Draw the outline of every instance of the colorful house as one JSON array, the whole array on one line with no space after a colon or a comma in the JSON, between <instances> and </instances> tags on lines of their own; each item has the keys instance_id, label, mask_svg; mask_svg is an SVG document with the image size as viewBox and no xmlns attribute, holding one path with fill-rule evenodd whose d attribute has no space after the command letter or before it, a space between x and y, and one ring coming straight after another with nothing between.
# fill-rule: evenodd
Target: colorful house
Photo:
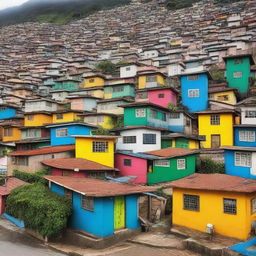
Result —
<instances>
[{"instance_id":1,"label":"colorful house","mask_svg":"<svg viewBox=\"0 0 256 256\"><path fill-rule=\"evenodd\" d=\"M193 112L202 111L206 110L208 107L208 84L211 77L208 71L201 71L201 72L189 73L184 73L180 75L181 89L182 104L188 108L189 112Z\"/></svg>"},{"instance_id":2,"label":"colorful house","mask_svg":"<svg viewBox=\"0 0 256 256\"><path fill-rule=\"evenodd\" d=\"M100 136L95 135L91 136L82 135L73 136L76 138L75 144L76 148L76 158L81 158L96 162L107 166L114 167L114 153L115 143L118 138L117 136Z\"/></svg>"},{"instance_id":3,"label":"colorful house","mask_svg":"<svg viewBox=\"0 0 256 256\"><path fill-rule=\"evenodd\" d=\"M78 90L79 88L80 81L76 79L70 78L61 78L54 81L54 85L52 89L55 90L66 90L71 91Z\"/></svg>"},{"instance_id":4,"label":"colorful house","mask_svg":"<svg viewBox=\"0 0 256 256\"><path fill-rule=\"evenodd\" d=\"M40 127L45 125L48 124L52 123L52 114L51 112L41 111L35 111L37 112L33 112L25 113L24 116L24 126L27 127L34 127L38 126Z\"/></svg>"},{"instance_id":5,"label":"colorful house","mask_svg":"<svg viewBox=\"0 0 256 256\"><path fill-rule=\"evenodd\" d=\"M103 87L105 84L105 77L101 75L97 74L91 74L87 75L84 75L83 77L83 81L80 85L81 88L99 87Z\"/></svg>"},{"instance_id":6,"label":"colorful house","mask_svg":"<svg viewBox=\"0 0 256 256\"><path fill-rule=\"evenodd\" d=\"M41 137L43 138L24 139L26 140L17 141L15 142L16 146L16 151L20 151L31 150L45 147L49 147L50 145L50 138L46 137Z\"/></svg>"},{"instance_id":7,"label":"colorful house","mask_svg":"<svg viewBox=\"0 0 256 256\"><path fill-rule=\"evenodd\" d=\"M59 110L61 111L56 111L56 112L52 114L52 123L56 123L71 122L75 122L81 120L80 114L84 112L83 111L75 110Z\"/></svg>"},{"instance_id":8,"label":"colorful house","mask_svg":"<svg viewBox=\"0 0 256 256\"><path fill-rule=\"evenodd\" d=\"M104 98L104 87L91 87L87 88L79 89L78 91L70 92L69 95L72 96L91 96L102 99Z\"/></svg>"},{"instance_id":9,"label":"colorful house","mask_svg":"<svg viewBox=\"0 0 256 256\"><path fill-rule=\"evenodd\" d=\"M78 95L76 96L72 96L66 97L70 100L71 106L71 110L89 111L92 111L96 109L97 105L97 101L101 99L93 96L87 95Z\"/></svg>"},{"instance_id":10,"label":"colorful house","mask_svg":"<svg viewBox=\"0 0 256 256\"><path fill-rule=\"evenodd\" d=\"M256 97L249 97L237 103L236 106L240 108L241 110L241 124L246 125L256 125Z\"/></svg>"},{"instance_id":11,"label":"colorful house","mask_svg":"<svg viewBox=\"0 0 256 256\"><path fill-rule=\"evenodd\" d=\"M45 127L50 129L50 132L51 146L66 145L71 144L75 144L75 140L74 135L89 135L91 134L91 130L96 128L95 126L88 124L77 122L65 122L63 123L59 123L48 125Z\"/></svg>"},{"instance_id":12,"label":"colorful house","mask_svg":"<svg viewBox=\"0 0 256 256\"><path fill-rule=\"evenodd\" d=\"M118 175L118 170L112 167L107 166L91 161L85 159L77 158L67 158L63 159L49 159L42 161L42 164L46 166L50 169L50 175L55 176L67 176L78 177L99 178L104 178L107 176L116 176L117 173Z\"/></svg>"},{"instance_id":13,"label":"colorful house","mask_svg":"<svg viewBox=\"0 0 256 256\"><path fill-rule=\"evenodd\" d=\"M121 106L124 108L124 126L150 126L155 127L164 128L168 129L169 119L169 110L160 106L151 103L137 102L136 103L132 103Z\"/></svg>"},{"instance_id":14,"label":"colorful house","mask_svg":"<svg viewBox=\"0 0 256 256\"><path fill-rule=\"evenodd\" d=\"M182 226L187 228L206 232L207 224L212 224L213 226L214 233L229 237L231 237L246 240L250 237L251 227L256 217L256 181L238 177L222 174L194 174L179 180L171 182L167 185L173 187L173 204L172 221L174 225Z\"/></svg>"},{"instance_id":15,"label":"colorful house","mask_svg":"<svg viewBox=\"0 0 256 256\"><path fill-rule=\"evenodd\" d=\"M96 179L76 177L54 176L44 176L49 182L49 188L54 192L62 196L66 196L72 199L72 214L69 220L69 226L73 229L88 233L98 237L106 237L115 235L115 231L121 232L125 229L138 229L140 226L138 212L138 201L140 193L149 192L153 192L157 190L151 187L147 187L114 183Z\"/></svg>"},{"instance_id":16,"label":"colorful house","mask_svg":"<svg viewBox=\"0 0 256 256\"><path fill-rule=\"evenodd\" d=\"M169 104L176 106L177 102L177 98L178 92L175 88L166 86L164 87L150 88L137 90L136 93L136 99L135 97L136 102L141 102L141 101L155 104L165 108L168 108Z\"/></svg>"},{"instance_id":17,"label":"colorful house","mask_svg":"<svg viewBox=\"0 0 256 256\"><path fill-rule=\"evenodd\" d=\"M221 146L233 146L233 126L235 123L235 118L236 112L231 109L224 109L222 110L209 110L205 111L197 112L198 116L198 132L200 136L205 136L205 141L201 141L201 148L218 148Z\"/></svg>"},{"instance_id":18,"label":"colorful house","mask_svg":"<svg viewBox=\"0 0 256 256\"><path fill-rule=\"evenodd\" d=\"M242 124L240 125L234 125L234 144L235 146L248 147L256 147L256 125Z\"/></svg>"},{"instance_id":19,"label":"colorful house","mask_svg":"<svg viewBox=\"0 0 256 256\"><path fill-rule=\"evenodd\" d=\"M164 86L166 85L165 78L166 80L166 76L165 74L158 71L142 71L137 74L138 84L138 89L152 88L153 87Z\"/></svg>"},{"instance_id":20,"label":"colorful house","mask_svg":"<svg viewBox=\"0 0 256 256\"><path fill-rule=\"evenodd\" d=\"M135 97L135 84L133 83L122 83L120 84L115 84L105 85L104 88L104 97L105 99L109 99L125 97Z\"/></svg>"},{"instance_id":21,"label":"colorful house","mask_svg":"<svg viewBox=\"0 0 256 256\"><path fill-rule=\"evenodd\" d=\"M28 140L42 138L48 138L50 137L50 133L49 129L45 128L45 126L34 126L36 127L30 126L32 127L22 127L21 130L21 139L24 140Z\"/></svg>"},{"instance_id":22,"label":"colorful house","mask_svg":"<svg viewBox=\"0 0 256 256\"><path fill-rule=\"evenodd\" d=\"M244 94L248 92L249 88L251 72L251 66L255 64L254 60L251 54L244 54L242 55L238 55L228 56L223 58L226 64L226 79L228 83L228 87L232 88L236 88L240 91L239 92Z\"/></svg>"},{"instance_id":23,"label":"colorful house","mask_svg":"<svg viewBox=\"0 0 256 256\"><path fill-rule=\"evenodd\" d=\"M212 100L219 101L230 104L234 105L237 103L238 93L237 89L235 88L226 88L228 87L221 88L215 87L217 88L212 87L210 88L209 89L209 99Z\"/></svg>"},{"instance_id":24,"label":"colorful house","mask_svg":"<svg viewBox=\"0 0 256 256\"><path fill-rule=\"evenodd\" d=\"M18 107L12 106L13 105L0 104L0 120L2 119L6 119L16 117L18 113L17 114Z\"/></svg>"},{"instance_id":25,"label":"colorful house","mask_svg":"<svg viewBox=\"0 0 256 256\"><path fill-rule=\"evenodd\" d=\"M59 108L59 104L55 101L47 99L37 98L39 99L35 99L27 100L25 102L25 112L32 112L43 111L50 112L55 111Z\"/></svg>"},{"instance_id":26,"label":"colorful house","mask_svg":"<svg viewBox=\"0 0 256 256\"><path fill-rule=\"evenodd\" d=\"M19 124L14 124L16 123L10 124L5 124L1 123L0 125L2 128L2 141L5 142L10 142L17 141L21 140L21 127L23 127Z\"/></svg>"},{"instance_id":27,"label":"colorful house","mask_svg":"<svg viewBox=\"0 0 256 256\"><path fill-rule=\"evenodd\" d=\"M169 115L168 125L168 129L173 132L176 132L188 134L192 134L193 132L193 122L195 118L192 115L185 111L181 110L176 110L178 111L171 111Z\"/></svg>"}]
</instances>

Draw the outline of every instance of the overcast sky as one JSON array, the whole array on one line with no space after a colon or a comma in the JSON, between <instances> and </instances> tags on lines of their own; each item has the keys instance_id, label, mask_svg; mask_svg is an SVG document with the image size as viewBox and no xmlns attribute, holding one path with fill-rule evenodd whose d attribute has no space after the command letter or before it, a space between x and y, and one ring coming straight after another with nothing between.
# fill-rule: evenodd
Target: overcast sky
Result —
<instances>
[{"instance_id":1,"label":"overcast sky","mask_svg":"<svg viewBox=\"0 0 256 256\"><path fill-rule=\"evenodd\" d=\"M28 1L29 0L0 0L0 10L3 9L10 7L11 7L15 6L20 5Z\"/></svg>"}]
</instances>

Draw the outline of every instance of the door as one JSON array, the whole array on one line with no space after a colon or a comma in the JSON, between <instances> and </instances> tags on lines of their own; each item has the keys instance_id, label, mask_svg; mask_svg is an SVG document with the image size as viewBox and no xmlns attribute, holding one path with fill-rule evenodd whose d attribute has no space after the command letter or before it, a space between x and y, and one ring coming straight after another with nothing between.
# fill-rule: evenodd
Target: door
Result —
<instances>
[{"instance_id":1,"label":"door","mask_svg":"<svg viewBox=\"0 0 256 256\"><path fill-rule=\"evenodd\" d=\"M125 228L125 198L122 196L118 197L115 197L114 204L114 228L115 230Z\"/></svg>"},{"instance_id":2,"label":"door","mask_svg":"<svg viewBox=\"0 0 256 256\"><path fill-rule=\"evenodd\" d=\"M219 148L220 146L220 135L211 135L211 148Z\"/></svg>"}]
</instances>

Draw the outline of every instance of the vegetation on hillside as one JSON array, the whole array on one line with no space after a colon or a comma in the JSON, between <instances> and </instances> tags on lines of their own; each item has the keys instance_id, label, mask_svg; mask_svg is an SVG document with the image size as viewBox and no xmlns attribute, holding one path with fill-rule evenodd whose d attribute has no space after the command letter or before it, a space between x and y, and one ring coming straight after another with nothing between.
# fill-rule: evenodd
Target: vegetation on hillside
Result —
<instances>
[{"instance_id":1,"label":"vegetation on hillside","mask_svg":"<svg viewBox=\"0 0 256 256\"><path fill-rule=\"evenodd\" d=\"M26 182L31 183L40 183L45 185L48 184L47 180L44 179L43 176L49 174L49 171L47 170L41 170L35 173L31 173L15 170L14 169L13 176L15 177Z\"/></svg>"},{"instance_id":2,"label":"vegetation on hillside","mask_svg":"<svg viewBox=\"0 0 256 256\"><path fill-rule=\"evenodd\" d=\"M166 0L166 4L167 8L172 9L174 10L179 9L190 7L195 3L200 1L202 0Z\"/></svg>"}]
</instances>

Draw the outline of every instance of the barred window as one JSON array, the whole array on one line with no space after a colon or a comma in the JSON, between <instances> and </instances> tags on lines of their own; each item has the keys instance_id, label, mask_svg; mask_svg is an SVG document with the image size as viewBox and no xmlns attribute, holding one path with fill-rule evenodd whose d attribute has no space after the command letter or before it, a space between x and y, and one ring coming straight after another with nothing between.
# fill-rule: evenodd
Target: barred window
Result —
<instances>
[{"instance_id":1,"label":"barred window","mask_svg":"<svg viewBox=\"0 0 256 256\"><path fill-rule=\"evenodd\" d=\"M152 109L150 111L150 117L154 119L157 119L157 111Z\"/></svg>"},{"instance_id":2,"label":"barred window","mask_svg":"<svg viewBox=\"0 0 256 256\"><path fill-rule=\"evenodd\" d=\"M94 211L94 199L93 197L89 197L82 195L81 196L81 207L86 210L93 211Z\"/></svg>"},{"instance_id":3,"label":"barred window","mask_svg":"<svg viewBox=\"0 0 256 256\"><path fill-rule=\"evenodd\" d=\"M199 78L199 76L197 75L189 75L188 78L188 80L198 80Z\"/></svg>"},{"instance_id":4,"label":"barred window","mask_svg":"<svg viewBox=\"0 0 256 256\"><path fill-rule=\"evenodd\" d=\"M242 130L240 131L239 132L239 140L242 141L251 142L255 142L255 131Z\"/></svg>"},{"instance_id":5,"label":"barred window","mask_svg":"<svg viewBox=\"0 0 256 256\"><path fill-rule=\"evenodd\" d=\"M63 114L57 114L56 117L57 120L62 119L63 119Z\"/></svg>"},{"instance_id":6,"label":"barred window","mask_svg":"<svg viewBox=\"0 0 256 256\"><path fill-rule=\"evenodd\" d=\"M173 119L179 119L180 117L180 113L170 113L170 118Z\"/></svg>"},{"instance_id":7,"label":"barred window","mask_svg":"<svg viewBox=\"0 0 256 256\"><path fill-rule=\"evenodd\" d=\"M220 125L220 115L211 115L210 120L211 125Z\"/></svg>"},{"instance_id":8,"label":"barred window","mask_svg":"<svg viewBox=\"0 0 256 256\"><path fill-rule=\"evenodd\" d=\"M32 138L36 137L36 129L27 129L26 132L26 137L28 138Z\"/></svg>"},{"instance_id":9,"label":"barred window","mask_svg":"<svg viewBox=\"0 0 256 256\"><path fill-rule=\"evenodd\" d=\"M256 118L256 111L246 110L245 113L245 118Z\"/></svg>"},{"instance_id":10,"label":"barred window","mask_svg":"<svg viewBox=\"0 0 256 256\"><path fill-rule=\"evenodd\" d=\"M156 134L143 134L143 144L156 144Z\"/></svg>"},{"instance_id":11,"label":"barred window","mask_svg":"<svg viewBox=\"0 0 256 256\"><path fill-rule=\"evenodd\" d=\"M0 107L0 111L5 111L6 109L6 107L2 107L4 106Z\"/></svg>"},{"instance_id":12,"label":"barred window","mask_svg":"<svg viewBox=\"0 0 256 256\"><path fill-rule=\"evenodd\" d=\"M93 141L93 152L97 152L101 153L108 152L108 142L103 142Z\"/></svg>"},{"instance_id":13,"label":"barred window","mask_svg":"<svg viewBox=\"0 0 256 256\"><path fill-rule=\"evenodd\" d=\"M229 100L229 96L227 95L220 95L222 96L217 96L217 100L222 101L228 101Z\"/></svg>"},{"instance_id":14,"label":"barred window","mask_svg":"<svg viewBox=\"0 0 256 256\"><path fill-rule=\"evenodd\" d=\"M183 197L183 208L184 210L188 210L199 211L200 209L200 197L198 195L194 195L184 194Z\"/></svg>"},{"instance_id":15,"label":"barred window","mask_svg":"<svg viewBox=\"0 0 256 256\"><path fill-rule=\"evenodd\" d=\"M64 137L68 136L68 129L66 128L58 128L60 129L56 129L56 137Z\"/></svg>"},{"instance_id":16,"label":"barred window","mask_svg":"<svg viewBox=\"0 0 256 256\"><path fill-rule=\"evenodd\" d=\"M251 214L254 214L256 211L256 198L252 198L254 199L251 199Z\"/></svg>"},{"instance_id":17,"label":"barred window","mask_svg":"<svg viewBox=\"0 0 256 256\"><path fill-rule=\"evenodd\" d=\"M170 160L166 159L168 160L162 159L164 160L155 160L154 163L155 166L166 167L170 167Z\"/></svg>"},{"instance_id":18,"label":"barred window","mask_svg":"<svg viewBox=\"0 0 256 256\"><path fill-rule=\"evenodd\" d=\"M146 117L146 109L136 109L136 117Z\"/></svg>"},{"instance_id":19,"label":"barred window","mask_svg":"<svg viewBox=\"0 0 256 256\"><path fill-rule=\"evenodd\" d=\"M242 72L234 72L233 74L233 78L242 78Z\"/></svg>"},{"instance_id":20,"label":"barred window","mask_svg":"<svg viewBox=\"0 0 256 256\"><path fill-rule=\"evenodd\" d=\"M13 162L15 165L28 166L28 157L22 156L16 156L15 158L14 156Z\"/></svg>"},{"instance_id":21,"label":"barred window","mask_svg":"<svg viewBox=\"0 0 256 256\"><path fill-rule=\"evenodd\" d=\"M251 167L251 161L252 163L251 157L252 157L251 153L247 152L235 152L235 166L250 167Z\"/></svg>"},{"instance_id":22,"label":"barred window","mask_svg":"<svg viewBox=\"0 0 256 256\"><path fill-rule=\"evenodd\" d=\"M124 159L124 166L132 166L132 160L130 159Z\"/></svg>"},{"instance_id":23,"label":"barred window","mask_svg":"<svg viewBox=\"0 0 256 256\"><path fill-rule=\"evenodd\" d=\"M65 189L64 192L64 196L69 199L72 200L72 191L68 189Z\"/></svg>"},{"instance_id":24,"label":"barred window","mask_svg":"<svg viewBox=\"0 0 256 256\"><path fill-rule=\"evenodd\" d=\"M146 82L157 82L157 77L155 76L146 76Z\"/></svg>"},{"instance_id":25,"label":"barred window","mask_svg":"<svg viewBox=\"0 0 256 256\"><path fill-rule=\"evenodd\" d=\"M177 159L177 168L178 170L182 170L186 169L186 159Z\"/></svg>"},{"instance_id":26,"label":"barred window","mask_svg":"<svg viewBox=\"0 0 256 256\"><path fill-rule=\"evenodd\" d=\"M195 98L200 96L200 92L199 89L192 89L188 90L188 97L193 98Z\"/></svg>"},{"instance_id":27,"label":"barred window","mask_svg":"<svg viewBox=\"0 0 256 256\"><path fill-rule=\"evenodd\" d=\"M13 128L4 128L4 135L5 137L9 137L13 136Z\"/></svg>"},{"instance_id":28,"label":"barred window","mask_svg":"<svg viewBox=\"0 0 256 256\"><path fill-rule=\"evenodd\" d=\"M27 118L27 120L34 120L34 115L28 115Z\"/></svg>"},{"instance_id":29,"label":"barred window","mask_svg":"<svg viewBox=\"0 0 256 256\"><path fill-rule=\"evenodd\" d=\"M223 201L224 213L233 214L237 214L237 204L236 199L234 199L224 198Z\"/></svg>"},{"instance_id":30,"label":"barred window","mask_svg":"<svg viewBox=\"0 0 256 256\"><path fill-rule=\"evenodd\" d=\"M126 71L130 71L131 69L131 67L126 67Z\"/></svg>"},{"instance_id":31,"label":"barred window","mask_svg":"<svg viewBox=\"0 0 256 256\"><path fill-rule=\"evenodd\" d=\"M129 144L136 143L136 136L124 136L123 139L123 143L125 144Z\"/></svg>"},{"instance_id":32,"label":"barred window","mask_svg":"<svg viewBox=\"0 0 256 256\"><path fill-rule=\"evenodd\" d=\"M166 96L163 94L158 94L158 98L164 98Z\"/></svg>"}]
</instances>

